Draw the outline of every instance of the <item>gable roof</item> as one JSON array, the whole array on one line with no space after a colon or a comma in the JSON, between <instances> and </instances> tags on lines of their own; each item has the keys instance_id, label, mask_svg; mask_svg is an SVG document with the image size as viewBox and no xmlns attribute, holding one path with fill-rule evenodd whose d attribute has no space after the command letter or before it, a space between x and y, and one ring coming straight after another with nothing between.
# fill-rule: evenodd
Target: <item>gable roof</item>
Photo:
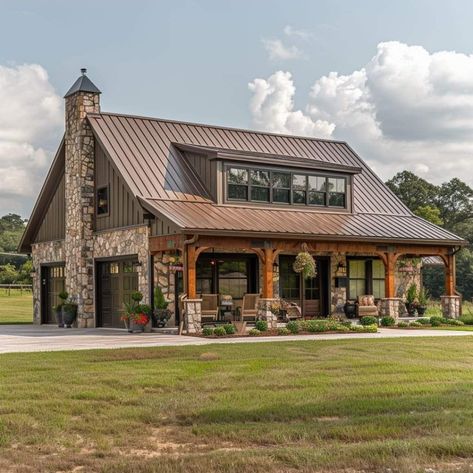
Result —
<instances>
[{"instance_id":1,"label":"gable roof","mask_svg":"<svg viewBox=\"0 0 473 473\"><path fill-rule=\"evenodd\" d=\"M87 115L94 134L132 191L145 208L174 222L183 231L274 233L310 236L314 238L366 239L388 241L400 240L424 243L463 244L463 239L414 215L345 142L284 135L152 118L105 113ZM307 160L308 167L325 167L353 174L353 214L322 212L311 209L282 209L230 204L219 205L212 201L204 185L182 154L186 150L197 150L217 156L248 156L256 161L256 156L261 156L261 160L272 159L290 160L297 164Z\"/></svg>"}]
</instances>

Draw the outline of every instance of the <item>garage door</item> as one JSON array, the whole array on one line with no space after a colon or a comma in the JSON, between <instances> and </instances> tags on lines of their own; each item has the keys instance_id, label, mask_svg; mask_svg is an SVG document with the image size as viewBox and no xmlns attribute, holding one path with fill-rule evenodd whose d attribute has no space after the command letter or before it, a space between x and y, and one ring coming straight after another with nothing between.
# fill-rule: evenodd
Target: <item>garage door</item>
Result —
<instances>
[{"instance_id":1,"label":"garage door","mask_svg":"<svg viewBox=\"0 0 473 473\"><path fill-rule=\"evenodd\" d=\"M138 290L138 283L137 264L137 260L122 260L120 261L114 261L100 262L97 268L98 272L97 305L98 310L97 317L98 326L120 328L124 328L124 323L120 318L124 311L124 303L131 303L131 295Z\"/></svg>"},{"instance_id":2,"label":"garage door","mask_svg":"<svg viewBox=\"0 0 473 473\"><path fill-rule=\"evenodd\" d=\"M64 265L58 265L56 266L46 266L41 268L42 294L42 323L47 324L55 324L56 322L55 313L53 309L54 306L60 303L59 293L65 290Z\"/></svg>"}]
</instances>

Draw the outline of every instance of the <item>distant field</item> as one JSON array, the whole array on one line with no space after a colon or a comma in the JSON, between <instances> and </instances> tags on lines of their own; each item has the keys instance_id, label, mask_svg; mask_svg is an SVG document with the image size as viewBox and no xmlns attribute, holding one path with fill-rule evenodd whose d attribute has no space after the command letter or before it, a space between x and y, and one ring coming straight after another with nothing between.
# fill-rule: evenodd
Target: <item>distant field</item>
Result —
<instances>
[{"instance_id":1,"label":"distant field","mask_svg":"<svg viewBox=\"0 0 473 473\"><path fill-rule=\"evenodd\" d=\"M23 324L32 323L33 312L32 297L32 293L23 291L21 295L20 290L12 289L10 296L5 289L0 288L0 324Z\"/></svg>"}]
</instances>

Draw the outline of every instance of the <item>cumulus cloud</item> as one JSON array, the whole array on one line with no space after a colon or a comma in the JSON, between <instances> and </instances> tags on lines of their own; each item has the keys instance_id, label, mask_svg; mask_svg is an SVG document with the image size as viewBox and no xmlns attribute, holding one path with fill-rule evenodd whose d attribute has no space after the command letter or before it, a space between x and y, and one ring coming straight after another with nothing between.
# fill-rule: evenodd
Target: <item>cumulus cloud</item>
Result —
<instances>
[{"instance_id":1,"label":"cumulus cloud","mask_svg":"<svg viewBox=\"0 0 473 473\"><path fill-rule=\"evenodd\" d=\"M250 108L254 123L259 129L347 140L384 179L401 169L409 169L437 182L459 175L472 183L473 179L468 178L473 156L473 56L447 51L431 53L422 47L393 41L378 44L376 54L364 65L346 76L333 72L315 80L303 110L294 110L295 85L290 73L278 71L266 79L256 79L248 85L252 93Z\"/></svg>"},{"instance_id":2,"label":"cumulus cloud","mask_svg":"<svg viewBox=\"0 0 473 473\"><path fill-rule=\"evenodd\" d=\"M41 185L59 141L63 119L61 98L57 95L49 81L46 69L33 63L13 67L0 66L0 215L10 212L15 212L27 217Z\"/></svg>"},{"instance_id":3,"label":"cumulus cloud","mask_svg":"<svg viewBox=\"0 0 473 473\"><path fill-rule=\"evenodd\" d=\"M304 40L308 40L314 35L309 31L295 28L290 25L286 25L283 30L284 34L289 37L293 37L298 38Z\"/></svg>"},{"instance_id":4,"label":"cumulus cloud","mask_svg":"<svg viewBox=\"0 0 473 473\"><path fill-rule=\"evenodd\" d=\"M303 56L302 52L297 46L293 45L286 45L279 39L263 39L262 42L264 47L268 53L271 60L288 60L295 59L299 58Z\"/></svg>"}]
</instances>

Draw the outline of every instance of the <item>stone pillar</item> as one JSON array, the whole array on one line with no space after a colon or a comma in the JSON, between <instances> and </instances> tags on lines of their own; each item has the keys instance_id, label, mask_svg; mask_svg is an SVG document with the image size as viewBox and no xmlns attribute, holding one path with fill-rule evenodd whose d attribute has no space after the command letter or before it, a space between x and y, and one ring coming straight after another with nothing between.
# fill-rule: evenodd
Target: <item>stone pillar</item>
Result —
<instances>
[{"instance_id":1,"label":"stone pillar","mask_svg":"<svg viewBox=\"0 0 473 473\"><path fill-rule=\"evenodd\" d=\"M94 270L93 247L93 227L95 202L94 163L94 138L91 128L86 119L87 113L100 113L99 96L100 92L90 92L73 86L65 98L66 123L65 130L65 199L66 203L65 258L65 267L66 289L69 294L78 304L78 327L94 326Z\"/></svg>"},{"instance_id":2,"label":"stone pillar","mask_svg":"<svg viewBox=\"0 0 473 473\"><path fill-rule=\"evenodd\" d=\"M259 298L257 306L257 320L265 320L268 324L268 328L273 329L277 328L277 316L270 310L273 304L279 303L279 299L269 298Z\"/></svg>"},{"instance_id":3,"label":"stone pillar","mask_svg":"<svg viewBox=\"0 0 473 473\"><path fill-rule=\"evenodd\" d=\"M380 305L379 316L390 316L398 320L400 311L401 299L399 298L384 298L380 300Z\"/></svg>"},{"instance_id":4,"label":"stone pillar","mask_svg":"<svg viewBox=\"0 0 473 473\"><path fill-rule=\"evenodd\" d=\"M456 295L449 296L445 295L441 297L441 305L443 317L447 318L458 319L461 314L461 297Z\"/></svg>"},{"instance_id":5,"label":"stone pillar","mask_svg":"<svg viewBox=\"0 0 473 473\"><path fill-rule=\"evenodd\" d=\"M184 308L185 314L184 318L185 322L185 328L189 334L200 333L202 329L201 322L201 309L202 299L186 299L184 302Z\"/></svg>"},{"instance_id":6,"label":"stone pillar","mask_svg":"<svg viewBox=\"0 0 473 473\"><path fill-rule=\"evenodd\" d=\"M330 272L332 276L330 281L331 301L331 314L337 316L344 316L345 314L344 309L347 298L347 287L336 287L336 278L346 278L346 274L347 262L345 254L333 254L330 258L330 265L331 267ZM339 266L340 262L345 268L345 273L339 274Z\"/></svg>"},{"instance_id":7,"label":"stone pillar","mask_svg":"<svg viewBox=\"0 0 473 473\"><path fill-rule=\"evenodd\" d=\"M166 301L168 304L168 308L172 313L171 319L168 323L169 327L175 325L175 286L174 282L175 278L175 274L169 270L169 261L170 255L163 253L159 253L154 256L154 286L160 288Z\"/></svg>"}]
</instances>

